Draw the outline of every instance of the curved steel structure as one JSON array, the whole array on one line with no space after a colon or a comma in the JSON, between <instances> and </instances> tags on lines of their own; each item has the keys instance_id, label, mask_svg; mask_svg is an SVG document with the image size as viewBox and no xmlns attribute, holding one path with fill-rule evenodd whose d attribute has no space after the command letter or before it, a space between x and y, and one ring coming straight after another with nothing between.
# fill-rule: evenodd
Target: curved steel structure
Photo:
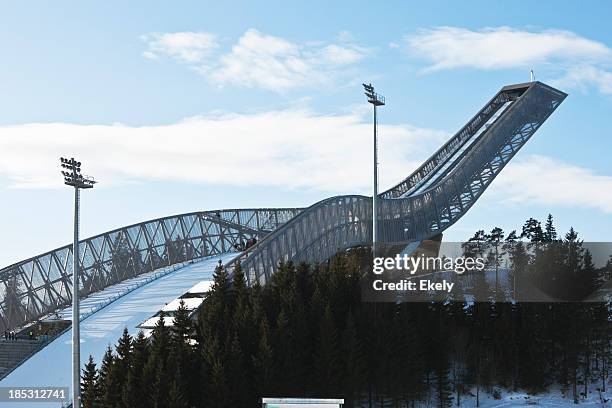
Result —
<instances>
[{"instance_id":1,"label":"curved steel structure","mask_svg":"<svg viewBox=\"0 0 612 408\"><path fill-rule=\"evenodd\" d=\"M237 246L254 237L261 238L299 213L302 209L292 208L281 209L271 208L267 209L239 209L196 212L161 218L113 230L81 241L79 247L81 274L79 296L83 297L121 281L164 266L212 255L235 251ZM0 331L9 330L42 317L70 304L72 297L72 245L67 245L38 256L20 262L0 270Z\"/></svg>"},{"instance_id":2,"label":"curved steel structure","mask_svg":"<svg viewBox=\"0 0 612 408\"><path fill-rule=\"evenodd\" d=\"M400 248L411 242L430 238L441 233L464 215L510 160L568 95L540 82L532 82L504 87L482 108L476 116L410 176L394 187L380 194L378 215L378 241L389 248ZM268 236L257 245L232 260L229 266L240 263L250 283L257 282L264 284L276 269L279 261L300 261L317 262L325 260L335 253L356 246L371 244L372 199L364 196L337 196L317 203Z\"/></svg>"},{"instance_id":3,"label":"curved steel structure","mask_svg":"<svg viewBox=\"0 0 612 408\"><path fill-rule=\"evenodd\" d=\"M119 229L82 241L80 249L83 274L81 297L117 282L164 265L233 251L236 245L253 237L263 237L258 244L241 253L228 264L229 269L239 261L250 284L257 282L264 284L276 269L279 261L324 261L339 251L353 247L371 244L372 198L364 196L351 195L328 198L306 209L262 209L206 211L158 219ZM458 132L409 177L380 195L378 215L379 241L388 248L401 248L409 243L438 235L464 215L508 162L528 140L565 98L566 94L540 82L532 82L504 87ZM29 322L68 304L71 299L72 252L69 245L0 270L0 331Z\"/></svg>"}]
</instances>

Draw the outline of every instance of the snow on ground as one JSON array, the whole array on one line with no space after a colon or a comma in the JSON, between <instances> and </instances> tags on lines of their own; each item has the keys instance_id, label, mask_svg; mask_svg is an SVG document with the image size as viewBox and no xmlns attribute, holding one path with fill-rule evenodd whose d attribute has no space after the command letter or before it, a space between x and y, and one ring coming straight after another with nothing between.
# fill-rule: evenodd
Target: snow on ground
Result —
<instances>
[{"instance_id":1,"label":"snow on ground","mask_svg":"<svg viewBox=\"0 0 612 408\"><path fill-rule=\"evenodd\" d=\"M93 295L84 303L82 313L86 314L103 305L110 295L118 298L103 308L85 318L81 323L81 360L83 365L87 360L89 355L93 356L98 367L108 345L115 345L125 326L133 336L138 333L137 325L161 309L165 304L170 302L187 291L198 282L211 279L219 259L225 262L231 259L236 254L227 254L220 257L210 258L184 267L136 288L135 283L121 283L105 290L106 294ZM71 387L71 339L72 331L70 329L21 365L0 382L0 387L39 387L54 386ZM59 408L61 403L43 403L35 402L36 408ZM23 408L28 404L20 403L11 404L2 402L2 408ZM69 311L64 311L64 314L69 316ZM126 292L125 296L117 297Z\"/></svg>"},{"instance_id":2,"label":"snow on ground","mask_svg":"<svg viewBox=\"0 0 612 408\"><path fill-rule=\"evenodd\" d=\"M501 398L497 400L491 395L481 392L480 397L480 408L497 408L520 407L543 407L547 408L572 406L577 407L588 407L592 408L597 407L612 408L612 400L602 404L599 393L595 388L598 387L594 384L588 388L590 390L588 398L579 400L579 404L574 404L570 394L565 399L559 389L552 389L546 393L534 395L530 395L524 392L509 392L500 390ZM469 396L462 396L461 401L461 407L476 407L476 401L475 397ZM612 393L609 391L603 395L605 401L612 399ZM456 407L456 399L453 399L453 407ZM474 395L476 390L473 390Z\"/></svg>"},{"instance_id":3,"label":"snow on ground","mask_svg":"<svg viewBox=\"0 0 612 408\"><path fill-rule=\"evenodd\" d=\"M536 395L529 395L525 393L510 393L502 394L502 400L495 400L489 395L481 406L485 408L509 407L522 406L559 407L575 406L590 407L612 407L609 401L606 403L602 403L598 391L591 391L588 399L580 399L578 405L574 404L571 395L564 398L561 392L556 389L548 393ZM604 395L604 400L610 400L610 393L606 393L609 395Z\"/></svg>"}]
</instances>

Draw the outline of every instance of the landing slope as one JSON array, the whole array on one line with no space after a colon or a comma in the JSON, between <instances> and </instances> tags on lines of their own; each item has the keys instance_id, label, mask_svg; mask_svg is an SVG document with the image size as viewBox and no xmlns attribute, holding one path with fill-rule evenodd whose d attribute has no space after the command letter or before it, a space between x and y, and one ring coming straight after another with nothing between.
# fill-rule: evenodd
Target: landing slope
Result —
<instances>
[{"instance_id":1,"label":"landing slope","mask_svg":"<svg viewBox=\"0 0 612 408\"><path fill-rule=\"evenodd\" d=\"M147 284L118 299L104 308L86 318L81 324L81 359L84 364L92 354L98 365L108 345L115 345L125 326L133 336L139 331L135 326L158 311L167 303L181 295L199 281L210 279L219 260L225 262L236 254L227 254L220 257L210 258L187 266ZM21 387L70 386L71 382L71 331L67 331L41 351L28 360L0 382L0 387ZM36 403L37 408L58 407L59 403ZM2 407L25 407L23 403L8 404L3 402Z\"/></svg>"}]
</instances>

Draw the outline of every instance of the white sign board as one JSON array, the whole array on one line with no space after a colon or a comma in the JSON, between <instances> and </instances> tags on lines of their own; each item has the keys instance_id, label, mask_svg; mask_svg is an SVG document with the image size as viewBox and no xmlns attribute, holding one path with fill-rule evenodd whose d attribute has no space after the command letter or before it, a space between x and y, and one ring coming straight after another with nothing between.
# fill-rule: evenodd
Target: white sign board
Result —
<instances>
[{"instance_id":1,"label":"white sign board","mask_svg":"<svg viewBox=\"0 0 612 408\"><path fill-rule=\"evenodd\" d=\"M263 408L342 408L344 401L343 399L318 399L296 398L262 398L262 404Z\"/></svg>"}]
</instances>

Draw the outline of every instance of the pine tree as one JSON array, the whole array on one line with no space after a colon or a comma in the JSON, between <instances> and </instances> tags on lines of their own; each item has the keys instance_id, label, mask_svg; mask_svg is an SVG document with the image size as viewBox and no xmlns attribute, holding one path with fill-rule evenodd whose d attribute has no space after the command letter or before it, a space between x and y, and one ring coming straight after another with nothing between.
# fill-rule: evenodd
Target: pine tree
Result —
<instances>
[{"instance_id":1,"label":"pine tree","mask_svg":"<svg viewBox=\"0 0 612 408\"><path fill-rule=\"evenodd\" d=\"M544 241L548 242L552 242L556 240L557 238L557 233L553 223L553 218L551 214L548 214L547 220L545 226L544 237Z\"/></svg>"},{"instance_id":2,"label":"pine tree","mask_svg":"<svg viewBox=\"0 0 612 408\"><path fill-rule=\"evenodd\" d=\"M147 362L143 370L143 380L142 384L145 384L148 389L148 398L149 406L157 407L161 408L166 406L170 375L168 363L170 348L170 335L168 327L165 324L165 316L163 312L160 312L159 318L152 332L150 351Z\"/></svg>"},{"instance_id":3,"label":"pine tree","mask_svg":"<svg viewBox=\"0 0 612 408\"><path fill-rule=\"evenodd\" d=\"M593 262L592 255L589 249L586 249L583 256L581 272L581 279L580 298L583 299L591 295L596 291L599 286L599 273L596 268Z\"/></svg>"},{"instance_id":4,"label":"pine tree","mask_svg":"<svg viewBox=\"0 0 612 408\"><path fill-rule=\"evenodd\" d=\"M547 330L545 324L547 320L546 311L547 304L523 304L521 308L520 325L518 330L519 336L519 351L518 372L520 386L524 388L531 393L536 393L545 391L548 384L548 376L547 372L550 361L547 356L542 351L548 349L550 345L548 341Z\"/></svg>"},{"instance_id":5,"label":"pine tree","mask_svg":"<svg viewBox=\"0 0 612 408\"><path fill-rule=\"evenodd\" d=\"M344 368L342 376L349 407L353 404L355 400L359 398L366 382L366 362L362 343L358 335L356 324L351 311L349 311L343 335L344 359L343 364Z\"/></svg>"},{"instance_id":6,"label":"pine tree","mask_svg":"<svg viewBox=\"0 0 612 408\"><path fill-rule=\"evenodd\" d=\"M470 258L483 257L486 248L487 236L483 230L480 230L475 233L473 237L466 242L462 244L463 256Z\"/></svg>"},{"instance_id":7,"label":"pine tree","mask_svg":"<svg viewBox=\"0 0 612 408\"><path fill-rule=\"evenodd\" d=\"M257 344L254 340L257 336L257 332L259 328L259 322L254 321L252 308L249 291L246 284L246 280L239 262L235 267L232 279L232 290L234 309L230 329L237 338L242 356L242 363L247 377L253 374L252 366L250 358L256 351Z\"/></svg>"},{"instance_id":8,"label":"pine tree","mask_svg":"<svg viewBox=\"0 0 612 408\"><path fill-rule=\"evenodd\" d=\"M403 361L402 374L404 385L404 389L402 393L407 405L414 407L415 402L421 399L426 390L424 379L427 368L426 356L425 337L421 331L422 324L419 321L419 314L428 310L425 304L420 304L418 308L414 308L412 304L402 304L400 311L404 338L403 342L408 353ZM428 320L428 316L420 316L424 319Z\"/></svg>"},{"instance_id":9,"label":"pine tree","mask_svg":"<svg viewBox=\"0 0 612 408\"><path fill-rule=\"evenodd\" d=\"M495 278L496 276L495 290L496 296L500 290L499 285L499 266L504 252L500 251L504 237L504 233L502 229L496 226L486 237L487 243L491 246L493 250L491 253L492 262L495 269Z\"/></svg>"},{"instance_id":10,"label":"pine tree","mask_svg":"<svg viewBox=\"0 0 612 408\"><path fill-rule=\"evenodd\" d=\"M519 236L518 238L517 234L516 230L512 230L508 235L505 240L505 242L510 243L514 243L518 241L519 240Z\"/></svg>"},{"instance_id":11,"label":"pine tree","mask_svg":"<svg viewBox=\"0 0 612 408\"><path fill-rule=\"evenodd\" d=\"M171 385L169 389L168 398L168 408L189 408L189 406L185 399L183 391L179 381L173 378Z\"/></svg>"},{"instance_id":12,"label":"pine tree","mask_svg":"<svg viewBox=\"0 0 612 408\"><path fill-rule=\"evenodd\" d=\"M610 310L610 302L601 302L593 304L593 322L592 326L594 331L595 345L594 349L595 355L596 370L599 375L601 393L606 391L612 360L612 326L610 320L612 313Z\"/></svg>"},{"instance_id":13,"label":"pine tree","mask_svg":"<svg viewBox=\"0 0 612 408\"><path fill-rule=\"evenodd\" d=\"M147 361L148 351L148 342L141 330L132 342L132 357L130 366L128 370L126 384L123 391L122 400L124 408L148 408L147 400L148 394L145 388L145 384L142 380L144 367Z\"/></svg>"},{"instance_id":14,"label":"pine tree","mask_svg":"<svg viewBox=\"0 0 612 408\"><path fill-rule=\"evenodd\" d=\"M188 341L192 333L192 323L189 315L189 311L187 308L183 299L180 299L179 306L176 311L173 320L173 325L172 329L173 339L178 346L179 344L182 348Z\"/></svg>"},{"instance_id":15,"label":"pine tree","mask_svg":"<svg viewBox=\"0 0 612 408\"><path fill-rule=\"evenodd\" d=\"M583 262L584 250L582 246L582 241L578 237L578 233L571 227L569 232L565 236L563 241L562 258L559 263L561 264L560 271L557 277L559 292L558 297L568 300L579 300L581 296L579 286L584 283L583 276L581 273Z\"/></svg>"},{"instance_id":16,"label":"pine tree","mask_svg":"<svg viewBox=\"0 0 612 408\"><path fill-rule=\"evenodd\" d=\"M299 297L304 301L310 299L312 295L313 286L312 281L311 268L309 264L303 262L298 265L296 272L296 290ZM612 257L610 262L612 265Z\"/></svg>"},{"instance_id":17,"label":"pine tree","mask_svg":"<svg viewBox=\"0 0 612 408\"><path fill-rule=\"evenodd\" d=\"M289 315L283 306L277 316L272 343L276 358L275 371L282 374L275 376L275 382L279 385L276 391L288 394L295 385L294 359L293 350L291 342L295 339L290 329Z\"/></svg>"},{"instance_id":18,"label":"pine tree","mask_svg":"<svg viewBox=\"0 0 612 408\"><path fill-rule=\"evenodd\" d=\"M395 406L400 405L402 400L407 404L415 401L423 390L421 386L421 380L423 372L423 362L418 349L420 345L415 336L415 327L411 327L413 322L405 304L397 306L390 304L388 308L389 316L384 319L390 319L390 326L384 328L384 333L389 333L378 341L385 350L381 366L377 375L383 377L386 386L379 385L379 389L395 401Z\"/></svg>"},{"instance_id":19,"label":"pine tree","mask_svg":"<svg viewBox=\"0 0 612 408\"><path fill-rule=\"evenodd\" d=\"M333 319L330 307L327 305L323 316L320 320L320 324L315 359L315 370L318 375L320 391L325 394L333 392L340 378L339 373L339 359L338 336L336 326Z\"/></svg>"},{"instance_id":20,"label":"pine tree","mask_svg":"<svg viewBox=\"0 0 612 408\"><path fill-rule=\"evenodd\" d=\"M434 373L435 377L435 386L437 407L442 408L450 407L452 404L452 394L449 377L449 371L447 350L441 349L439 352Z\"/></svg>"},{"instance_id":21,"label":"pine tree","mask_svg":"<svg viewBox=\"0 0 612 408\"><path fill-rule=\"evenodd\" d=\"M224 366L220 360L221 359L216 357L212 365L211 374L211 397L215 402L215 406L219 408L230 408L230 392L228 379L226 378L226 374Z\"/></svg>"},{"instance_id":22,"label":"pine tree","mask_svg":"<svg viewBox=\"0 0 612 408\"><path fill-rule=\"evenodd\" d=\"M169 328L165 324L165 314L162 310L159 315L155 326L152 332L151 340L152 350L151 348L152 353L156 353L166 358L169 344L170 336Z\"/></svg>"},{"instance_id":23,"label":"pine tree","mask_svg":"<svg viewBox=\"0 0 612 408\"><path fill-rule=\"evenodd\" d=\"M205 303L205 307L201 308L202 312L200 316L200 326L202 330L203 341L205 344L209 342L222 340L226 338L228 328L231 323L232 311L230 285L227 272L221 264L216 269L213 278L213 282Z\"/></svg>"},{"instance_id":24,"label":"pine tree","mask_svg":"<svg viewBox=\"0 0 612 408\"><path fill-rule=\"evenodd\" d=\"M246 279L241 266L240 262L237 262L234 268L232 279L232 289L234 307L237 308L245 307L247 300L247 292Z\"/></svg>"},{"instance_id":25,"label":"pine tree","mask_svg":"<svg viewBox=\"0 0 612 408\"><path fill-rule=\"evenodd\" d=\"M237 333L234 333L229 350L227 368L227 376L231 383L231 388L236 391L229 394L230 406L234 407L245 406L250 406L249 402L252 402L248 390L248 383L249 379L245 376L244 358L240 342Z\"/></svg>"},{"instance_id":26,"label":"pine tree","mask_svg":"<svg viewBox=\"0 0 612 408\"><path fill-rule=\"evenodd\" d=\"M149 404L154 408L170 408L168 404L168 397L171 378L170 373L166 364L159 364L153 366L152 376L153 380L149 385Z\"/></svg>"},{"instance_id":27,"label":"pine tree","mask_svg":"<svg viewBox=\"0 0 612 408\"><path fill-rule=\"evenodd\" d=\"M168 394L164 400L167 404L168 408L187 408L189 405L188 401L190 399L188 390L190 386L189 361L185 351L182 351L181 344L174 343L171 348L167 366L165 368L166 373L164 377L169 384L166 390Z\"/></svg>"},{"instance_id":28,"label":"pine tree","mask_svg":"<svg viewBox=\"0 0 612 408\"><path fill-rule=\"evenodd\" d=\"M535 243L542 242L544 239L544 233L542 230L540 222L533 218L529 218L525 223L522 229L521 238L526 238Z\"/></svg>"},{"instance_id":29,"label":"pine tree","mask_svg":"<svg viewBox=\"0 0 612 408\"><path fill-rule=\"evenodd\" d=\"M525 282L526 278L529 261L529 256L525 248L525 245L520 241L512 243L509 242L509 248L507 249L511 266L510 277L512 280L512 289L513 293L512 298L518 300L524 298L523 293L531 286Z\"/></svg>"},{"instance_id":30,"label":"pine tree","mask_svg":"<svg viewBox=\"0 0 612 408\"><path fill-rule=\"evenodd\" d=\"M127 376L129 368L131 364L131 357L132 339L128 332L127 328L124 328L123 333L117 344L116 349L117 355L114 362L113 371L113 375L118 385L119 390L116 390L119 396L122 396L125 385L127 381Z\"/></svg>"},{"instance_id":31,"label":"pine tree","mask_svg":"<svg viewBox=\"0 0 612 408\"><path fill-rule=\"evenodd\" d=\"M88 362L83 369L81 387L81 399L83 408L98 408L100 401L100 394L98 380L98 375L94 361L92 356L90 354Z\"/></svg>"},{"instance_id":32,"label":"pine tree","mask_svg":"<svg viewBox=\"0 0 612 408\"><path fill-rule=\"evenodd\" d=\"M103 358L100 370L99 378L101 398L101 407L106 408L112 408L116 407L120 404L121 396L119 389L119 382L116 375L115 364L115 356L113 355L111 347L109 345Z\"/></svg>"},{"instance_id":33,"label":"pine tree","mask_svg":"<svg viewBox=\"0 0 612 408\"><path fill-rule=\"evenodd\" d=\"M171 348L171 354L174 362L175 370L174 379L177 383L178 391L180 391L182 401L197 400L197 390L198 385L195 379L195 373L199 371L198 362L193 359L194 347L190 344L195 332L189 312L182 298L175 314L171 331L172 335Z\"/></svg>"},{"instance_id":34,"label":"pine tree","mask_svg":"<svg viewBox=\"0 0 612 408\"><path fill-rule=\"evenodd\" d=\"M268 324L266 319L262 319L260 324L259 337L259 342L257 354L253 356L253 363L255 371L255 378L257 382L257 394L262 395L269 391L273 374L273 352L269 342L269 331Z\"/></svg>"},{"instance_id":35,"label":"pine tree","mask_svg":"<svg viewBox=\"0 0 612 408\"><path fill-rule=\"evenodd\" d=\"M291 357L293 375L291 376L294 382L293 388L297 390L296 384L303 384L305 389L312 389L313 385L309 374L312 370L313 360L312 358L314 351L312 324L309 319L308 300L302 297L302 292L296 289L293 310L289 316L289 332L292 338L288 344L288 351ZM296 283L299 278L296 274Z\"/></svg>"},{"instance_id":36,"label":"pine tree","mask_svg":"<svg viewBox=\"0 0 612 408\"><path fill-rule=\"evenodd\" d=\"M106 392L106 388L107 380L110 375L111 370L113 363L113 358L112 349L109 344L107 348L103 357L99 371L99 387L100 395L102 395Z\"/></svg>"}]
</instances>

